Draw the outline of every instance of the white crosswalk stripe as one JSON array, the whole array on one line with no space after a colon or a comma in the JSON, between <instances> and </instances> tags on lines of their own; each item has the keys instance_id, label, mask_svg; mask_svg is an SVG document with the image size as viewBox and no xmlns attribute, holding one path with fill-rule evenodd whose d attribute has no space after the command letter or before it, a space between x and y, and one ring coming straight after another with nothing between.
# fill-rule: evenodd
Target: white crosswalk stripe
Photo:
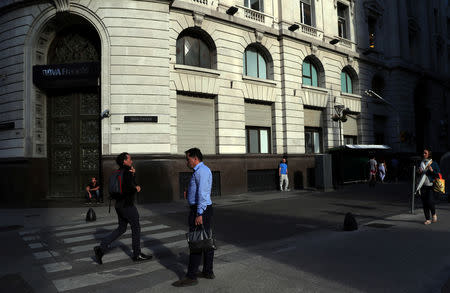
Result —
<instances>
[{"instance_id":1,"label":"white crosswalk stripe","mask_svg":"<svg viewBox=\"0 0 450 293\"><path fill-rule=\"evenodd\" d=\"M37 264L42 267L57 290L61 292L83 288L90 291L88 287L130 278L160 270L166 270L168 266L179 264L179 255L188 254L188 246L185 235L186 230L176 229L167 225L145 220L141 220L141 239L142 253L155 255L156 259L143 264L131 262L131 247L132 241L130 228L118 239L112 243L110 251L104 255L102 267L95 260L93 247L99 244L100 240L117 227L117 222L107 221L92 223L85 223L59 227L36 229L21 232L20 235L32 252ZM232 245L225 245L215 252L216 256L234 253L243 249ZM116 249L120 247L128 249Z\"/></svg>"},{"instance_id":2,"label":"white crosswalk stripe","mask_svg":"<svg viewBox=\"0 0 450 293\"><path fill-rule=\"evenodd\" d=\"M85 235L76 237L68 238L63 239L63 242L67 244L97 239L105 237L112 232L108 231L110 232L92 235ZM141 233L144 232L159 230L167 228L169 228L169 226L163 225L157 225L153 226L141 228ZM131 229L129 229L122 235L130 235L131 233Z\"/></svg>"},{"instance_id":3,"label":"white crosswalk stripe","mask_svg":"<svg viewBox=\"0 0 450 293\"><path fill-rule=\"evenodd\" d=\"M129 278L159 270L166 269L167 263L178 263L178 252L188 253L186 237L186 230L175 229L162 223L154 223L148 220L141 220L141 241L142 253L155 255L156 259L167 258L162 266L157 259L143 264L131 262L131 248L132 240L130 228L118 239L111 244L111 250L103 256L103 266L99 266L94 258L93 246L99 245L100 241L117 227L117 220L113 221L101 221L89 223L76 223L72 225L34 229L19 232L19 234L32 252L37 264L44 270L59 292L88 287L121 279ZM120 247L128 249L116 249Z\"/></svg>"},{"instance_id":4,"label":"white crosswalk stripe","mask_svg":"<svg viewBox=\"0 0 450 293\"><path fill-rule=\"evenodd\" d=\"M69 236L74 235L88 233L94 233L100 228L103 230L112 230L116 228L117 227L117 223L113 224L115 225L101 226L100 226L96 228L90 228L78 230L71 231L61 232L54 234L57 237ZM140 221L140 225L142 226L145 225L150 224L153 222L149 221Z\"/></svg>"},{"instance_id":5,"label":"white crosswalk stripe","mask_svg":"<svg viewBox=\"0 0 450 293\"><path fill-rule=\"evenodd\" d=\"M171 260L163 265L156 261L149 262L144 265L136 264L100 272L96 272L54 280L53 283L59 292L67 291L109 282L116 280L138 276L160 270L165 269L168 265L177 263L177 260ZM216 257L238 251L242 249L233 245L226 245L216 252Z\"/></svg>"}]
</instances>

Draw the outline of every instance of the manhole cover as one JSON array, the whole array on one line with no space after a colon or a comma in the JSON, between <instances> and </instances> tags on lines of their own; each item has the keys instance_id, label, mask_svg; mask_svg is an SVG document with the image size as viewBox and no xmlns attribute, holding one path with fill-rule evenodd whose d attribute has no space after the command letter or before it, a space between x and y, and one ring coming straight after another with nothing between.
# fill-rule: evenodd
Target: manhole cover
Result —
<instances>
[{"instance_id":1,"label":"manhole cover","mask_svg":"<svg viewBox=\"0 0 450 293\"><path fill-rule=\"evenodd\" d=\"M392 227L395 225L390 224L376 223L372 223L370 224L364 225L368 227L379 228L385 229L386 228Z\"/></svg>"},{"instance_id":2,"label":"manhole cover","mask_svg":"<svg viewBox=\"0 0 450 293\"><path fill-rule=\"evenodd\" d=\"M22 225L11 225L9 226L0 226L0 232L3 232L16 230L24 228Z\"/></svg>"}]
</instances>

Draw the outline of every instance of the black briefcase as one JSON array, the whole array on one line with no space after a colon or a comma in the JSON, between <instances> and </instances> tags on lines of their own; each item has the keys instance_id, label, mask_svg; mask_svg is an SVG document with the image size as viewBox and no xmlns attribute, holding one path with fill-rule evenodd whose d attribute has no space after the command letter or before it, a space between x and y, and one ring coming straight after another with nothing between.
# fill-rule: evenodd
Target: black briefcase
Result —
<instances>
[{"instance_id":1,"label":"black briefcase","mask_svg":"<svg viewBox=\"0 0 450 293\"><path fill-rule=\"evenodd\" d=\"M213 249L217 249L215 242L215 239L213 238L213 234L211 229L208 231L204 229L203 225L199 225L201 226L196 226L195 230L185 234L188 242L189 248L192 251L208 250Z\"/></svg>"}]
</instances>

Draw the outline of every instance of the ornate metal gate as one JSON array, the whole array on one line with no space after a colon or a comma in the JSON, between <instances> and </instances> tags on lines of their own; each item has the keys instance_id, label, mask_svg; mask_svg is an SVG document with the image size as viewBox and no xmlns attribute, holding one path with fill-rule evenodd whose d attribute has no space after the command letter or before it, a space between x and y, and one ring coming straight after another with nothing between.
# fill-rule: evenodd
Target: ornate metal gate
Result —
<instances>
[{"instance_id":1,"label":"ornate metal gate","mask_svg":"<svg viewBox=\"0 0 450 293\"><path fill-rule=\"evenodd\" d=\"M90 177L95 176L99 177L99 130L100 124L98 111L99 97L96 92L83 91L85 92L75 92L56 94L48 97L48 140L49 156L50 178L50 195L60 197L72 197L82 196Z\"/></svg>"},{"instance_id":2,"label":"ornate metal gate","mask_svg":"<svg viewBox=\"0 0 450 293\"><path fill-rule=\"evenodd\" d=\"M80 74L77 70L55 71L62 80L49 79L47 87L51 90L47 92L47 133L49 172L49 197L80 197L84 196L86 186L89 182L89 178L93 176L100 178L100 102L97 76L91 76L86 79L77 79ZM49 47L48 56L48 64L63 68L79 68L74 65L86 62L100 62L100 41L97 33L90 25L72 16L72 22L81 22L59 31Z\"/></svg>"}]
</instances>

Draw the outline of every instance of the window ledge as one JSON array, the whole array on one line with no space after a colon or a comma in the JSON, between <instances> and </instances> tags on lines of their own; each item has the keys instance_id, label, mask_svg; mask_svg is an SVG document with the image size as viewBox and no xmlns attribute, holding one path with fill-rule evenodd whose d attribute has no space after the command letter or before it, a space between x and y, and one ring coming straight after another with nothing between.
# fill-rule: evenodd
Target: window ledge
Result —
<instances>
[{"instance_id":1,"label":"window ledge","mask_svg":"<svg viewBox=\"0 0 450 293\"><path fill-rule=\"evenodd\" d=\"M309 90L321 92L326 93L328 93L328 90L324 88L318 87L313 86L305 85L302 84L301 87L305 89L309 89Z\"/></svg>"},{"instance_id":2,"label":"window ledge","mask_svg":"<svg viewBox=\"0 0 450 293\"><path fill-rule=\"evenodd\" d=\"M362 97L361 95L353 94L349 93L341 92L341 96L346 97L361 99Z\"/></svg>"},{"instance_id":3,"label":"window ledge","mask_svg":"<svg viewBox=\"0 0 450 293\"><path fill-rule=\"evenodd\" d=\"M202 73L204 73L216 76L220 76L220 71L212 69L210 69L199 67L186 65L180 64L175 64L174 67L175 69L180 70L192 71Z\"/></svg>"},{"instance_id":4,"label":"window ledge","mask_svg":"<svg viewBox=\"0 0 450 293\"><path fill-rule=\"evenodd\" d=\"M275 81L266 79L257 78L244 75L242 76L242 80L246 80L255 82L260 83L271 86L275 86L278 84Z\"/></svg>"}]
</instances>

